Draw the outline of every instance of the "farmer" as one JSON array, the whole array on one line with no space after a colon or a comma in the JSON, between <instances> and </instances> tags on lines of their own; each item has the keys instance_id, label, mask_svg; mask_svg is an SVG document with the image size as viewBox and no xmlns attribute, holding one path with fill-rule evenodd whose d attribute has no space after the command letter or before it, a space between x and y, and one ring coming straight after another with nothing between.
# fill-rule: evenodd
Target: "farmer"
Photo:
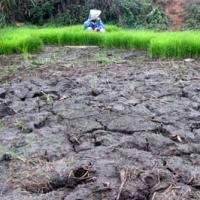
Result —
<instances>
[{"instance_id":1,"label":"farmer","mask_svg":"<svg viewBox=\"0 0 200 200\"><path fill-rule=\"evenodd\" d=\"M88 20L84 22L84 29L89 31L104 32L105 32L104 25L102 21L99 17L101 13L101 11L99 10L90 10L90 14Z\"/></svg>"}]
</instances>

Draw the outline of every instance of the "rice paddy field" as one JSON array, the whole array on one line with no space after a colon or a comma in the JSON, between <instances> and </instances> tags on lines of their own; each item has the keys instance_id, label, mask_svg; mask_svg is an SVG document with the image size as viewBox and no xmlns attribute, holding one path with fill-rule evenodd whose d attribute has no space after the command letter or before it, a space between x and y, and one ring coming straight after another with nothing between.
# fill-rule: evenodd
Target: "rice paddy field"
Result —
<instances>
[{"instance_id":1,"label":"rice paddy field","mask_svg":"<svg viewBox=\"0 0 200 200\"><path fill-rule=\"evenodd\" d=\"M76 26L60 27L57 28L51 27L44 28L31 26L29 27L21 27L17 28L11 27L7 27L0 30L0 54L24 53L25 52L34 52L42 50L44 45L48 44L55 45L91 45L103 47L113 48L136 49L140 49L147 50L148 54L152 57L167 58L182 58L191 57L196 58L200 57L200 32L196 31L172 32L139 31L133 30L127 30L111 25L106 26L106 33L100 33L88 32L84 31L81 25Z\"/></svg>"},{"instance_id":2,"label":"rice paddy field","mask_svg":"<svg viewBox=\"0 0 200 200\"><path fill-rule=\"evenodd\" d=\"M0 85L0 200L172 200L200 200L200 194L200 66L200 45L199 32L160 32L127 30L114 26L106 26L107 33L84 32L81 26L62 27L56 28L27 26L18 28L8 27L0 30Z\"/></svg>"}]
</instances>

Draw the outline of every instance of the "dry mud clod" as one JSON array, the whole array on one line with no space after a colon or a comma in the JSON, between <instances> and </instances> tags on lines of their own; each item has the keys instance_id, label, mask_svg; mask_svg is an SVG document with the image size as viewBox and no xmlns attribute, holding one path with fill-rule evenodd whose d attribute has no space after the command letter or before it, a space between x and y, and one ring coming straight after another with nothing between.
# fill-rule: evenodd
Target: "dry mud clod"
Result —
<instances>
[{"instance_id":1,"label":"dry mud clod","mask_svg":"<svg viewBox=\"0 0 200 200\"><path fill-rule=\"evenodd\" d=\"M121 200L200 200L200 188L199 184L200 176L200 85L198 77L200 78L199 61L169 60L158 60L149 58L146 53L141 51L116 49L110 50L93 47L88 48L52 47L46 47L46 50L33 56L33 60L29 60L31 66L32 61L42 64L31 70L27 68L10 75L4 73L6 63L11 67L24 62L20 55L3 56L4 65L0 65L1 72L0 77L0 135L0 199L4 200L21 199L34 200ZM95 52L109 56L109 63L103 64L94 60Z\"/></svg>"}]
</instances>

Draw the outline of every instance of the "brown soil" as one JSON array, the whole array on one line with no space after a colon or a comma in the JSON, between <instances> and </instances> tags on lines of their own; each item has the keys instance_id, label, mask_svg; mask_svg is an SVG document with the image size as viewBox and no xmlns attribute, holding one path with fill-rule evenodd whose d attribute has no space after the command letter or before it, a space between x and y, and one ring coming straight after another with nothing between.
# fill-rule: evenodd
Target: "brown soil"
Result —
<instances>
[{"instance_id":1,"label":"brown soil","mask_svg":"<svg viewBox=\"0 0 200 200\"><path fill-rule=\"evenodd\" d=\"M172 22L171 27L173 29L178 29L182 28L184 23L185 7L185 0L169 0L167 4L166 4L164 9L166 14L168 15Z\"/></svg>"},{"instance_id":2,"label":"brown soil","mask_svg":"<svg viewBox=\"0 0 200 200\"><path fill-rule=\"evenodd\" d=\"M200 61L181 60L177 61L171 60L153 60L148 57L145 52L132 50L108 50L95 47L86 48L68 47L47 47L43 52L24 56L20 55L0 56L1 81L0 94L0 199L5 200L127 200L200 200L200 98L199 94L200 86Z\"/></svg>"}]
</instances>

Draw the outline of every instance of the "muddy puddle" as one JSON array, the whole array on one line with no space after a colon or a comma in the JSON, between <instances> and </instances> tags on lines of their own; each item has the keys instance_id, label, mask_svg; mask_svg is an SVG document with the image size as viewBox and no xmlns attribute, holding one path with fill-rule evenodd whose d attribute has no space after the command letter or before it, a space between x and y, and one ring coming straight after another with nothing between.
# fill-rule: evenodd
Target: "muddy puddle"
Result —
<instances>
[{"instance_id":1,"label":"muddy puddle","mask_svg":"<svg viewBox=\"0 0 200 200\"><path fill-rule=\"evenodd\" d=\"M191 60L183 61L150 59L145 53L132 50L102 49L95 47L47 47L43 52L29 55L22 55L0 56L1 81L0 90L0 199L5 200L115 200L200 200L200 195L200 67L200 61Z\"/></svg>"}]
</instances>

